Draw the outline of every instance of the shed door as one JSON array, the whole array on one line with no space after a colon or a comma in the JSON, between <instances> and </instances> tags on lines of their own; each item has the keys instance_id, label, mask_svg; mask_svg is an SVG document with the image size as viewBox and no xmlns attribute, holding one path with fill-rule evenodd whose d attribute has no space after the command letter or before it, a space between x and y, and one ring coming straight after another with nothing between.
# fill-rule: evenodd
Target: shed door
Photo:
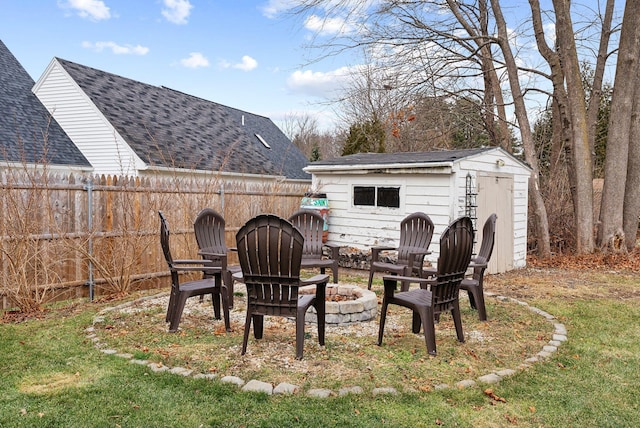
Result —
<instances>
[{"instance_id":1,"label":"shed door","mask_svg":"<svg viewBox=\"0 0 640 428\"><path fill-rule=\"evenodd\" d=\"M497 218L494 248L487 271L489 273L500 273L513 269L514 247L513 224L513 195L514 181L512 176L504 176L491 175L477 177L477 224L478 234L476 242L482 242L482 230L485 220L493 213L497 213Z\"/></svg>"}]
</instances>

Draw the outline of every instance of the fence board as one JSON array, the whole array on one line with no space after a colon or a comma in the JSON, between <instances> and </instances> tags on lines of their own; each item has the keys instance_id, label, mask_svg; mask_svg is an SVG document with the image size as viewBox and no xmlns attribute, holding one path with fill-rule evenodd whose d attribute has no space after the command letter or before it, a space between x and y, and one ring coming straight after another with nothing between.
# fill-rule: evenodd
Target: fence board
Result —
<instances>
[{"instance_id":1,"label":"fence board","mask_svg":"<svg viewBox=\"0 0 640 428\"><path fill-rule=\"evenodd\" d=\"M42 298L42 304L54 294L64 297L89 295L89 261L92 262L96 294L116 292L137 282L166 283L167 268L158 240L159 221L157 211L162 209L170 224L172 251L177 258L197 258L197 247L193 233L193 221L201 208L210 207L222 213L226 221L226 241L229 246L235 246L235 233L250 218L260 213L268 212L287 217L298 208L302 197L309 189L310 183L301 181L292 182L271 180L253 181L217 175L204 179L197 177L152 176L139 178L69 174L52 174L45 172L24 170L0 170L0 294L2 309L14 306L17 283L31 290L55 290ZM32 261L21 265L12 255L17 253Z\"/></svg>"}]
</instances>

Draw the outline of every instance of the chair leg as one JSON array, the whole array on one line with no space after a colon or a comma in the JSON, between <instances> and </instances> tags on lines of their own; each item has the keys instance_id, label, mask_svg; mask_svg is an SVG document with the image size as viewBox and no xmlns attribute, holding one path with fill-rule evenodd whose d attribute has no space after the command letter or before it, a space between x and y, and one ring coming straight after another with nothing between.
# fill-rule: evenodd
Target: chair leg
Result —
<instances>
[{"instance_id":1,"label":"chair leg","mask_svg":"<svg viewBox=\"0 0 640 428\"><path fill-rule=\"evenodd\" d=\"M257 339L262 339L263 335L264 320L264 316L262 315L253 315L254 334L254 338Z\"/></svg>"},{"instance_id":2,"label":"chair leg","mask_svg":"<svg viewBox=\"0 0 640 428\"><path fill-rule=\"evenodd\" d=\"M486 321L487 319L486 309L484 296L482 278L481 278L478 285L475 289L475 302L478 312L478 316L480 321Z\"/></svg>"},{"instance_id":3,"label":"chair leg","mask_svg":"<svg viewBox=\"0 0 640 428\"><path fill-rule=\"evenodd\" d=\"M333 267L332 265L333 283L336 284L338 283L338 275L339 267L337 263L334 263Z\"/></svg>"},{"instance_id":4,"label":"chair leg","mask_svg":"<svg viewBox=\"0 0 640 428\"><path fill-rule=\"evenodd\" d=\"M421 308L420 314L422 321L425 337L425 341L427 349L428 354L432 355L436 355L435 325L434 321L434 317L433 308L429 306L430 307Z\"/></svg>"},{"instance_id":5,"label":"chair leg","mask_svg":"<svg viewBox=\"0 0 640 428\"><path fill-rule=\"evenodd\" d=\"M229 309L233 309L234 297L234 283L231 272L227 270L223 275L223 282L225 285L227 289L228 296L227 300Z\"/></svg>"},{"instance_id":6,"label":"chair leg","mask_svg":"<svg viewBox=\"0 0 640 428\"><path fill-rule=\"evenodd\" d=\"M374 273L373 269L371 269L370 272L368 284L368 290L371 290L372 284Z\"/></svg>"},{"instance_id":7,"label":"chair leg","mask_svg":"<svg viewBox=\"0 0 640 428\"><path fill-rule=\"evenodd\" d=\"M244 355L246 352L249 334L251 323L253 318L251 314L248 312L247 313L244 330L243 343L242 348L241 355Z\"/></svg>"},{"instance_id":8,"label":"chair leg","mask_svg":"<svg viewBox=\"0 0 640 428\"><path fill-rule=\"evenodd\" d=\"M305 312L302 307L298 307L296 318L296 360L302 360L303 357L304 341Z\"/></svg>"},{"instance_id":9,"label":"chair leg","mask_svg":"<svg viewBox=\"0 0 640 428\"><path fill-rule=\"evenodd\" d=\"M220 292L220 288L216 288L216 289L212 294L211 292L212 298L212 302L214 313L214 318L219 320L220 318L221 320L220 307L220 303L221 297Z\"/></svg>"},{"instance_id":10,"label":"chair leg","mask_svg":"<svg viewBox=\"0 0 640 428\"><path fill-rule=\"evenodd\" d=\"M321 299L317 298L315 303L313 304L316 309L317 318L318 336L319 345L324 346L325 344L325 324L326 326L325 320L326 314L325 301L324 297Z\"/></svg>"},{"instance_id":11,"label":"chair leg","mask_svg":"<svg viewBox=\"0 0 640 428\"><path fill-rule=\"evenodd\" d=\"M175 287L172 285L170 293L169 303L168 303L166 316L165 318L165 322L169 322L171 320L173 313L175 309L176 296L177 292L175 291Z\"/></svg>"},{"instance_id":12,"label":"chair leg","mask_svg":"<svg viewBox=\"0 0 640 428\"><path fill-rule=\"evenodd\" d=\"M189 297L187 293L182 292L178 294L177 299L176 297L175 307L171 316L170 323L169 332L176 332L178 328L181 317L187 298Z\"/></svg>"},{"instance_id":13,"label":"chair leg","mask_svg":"<svg viewBox=\"0 0 640 428\"><path fill-rule=\"evenodd\" d=\"M412 322L412 331L415 335L416 334L420 333L420 331L422 324L422 315L416 310L413 311Z\"/></svg>"},{"instance_id":14,"label":"chair leg","mask_svg":"<svg viewBox=\"0 0 640 428\"><path fill-rule=\"evenodd\" d=\"M388 302L383 297L383 301L381 309L380 320L379 328L377 345L380 346L382 345L384 329L386 320L386 316L387 312Z\"/></svg>"},{"instance_id":15,"label":"chair leg","mask_svg":"<svg viewBox=\"0 0 640 428\"><path fill-rule=\"evenodd\" d=\"M228 295L226 287L222 287L221 292L222 301L223 317L226 331L229 332L231 331L230 322L229 310L228 299Z\"/></svg>"},{"instance_id":16,"label":"chair leg","mask_svg":"<svg viewBox=\"0 0 640 428\"><path fill-rule=\"evenodd\" d=\"M463 342L465 341L463 331L461 319L461 315L459 305L457 301L454 304L454 306L451 311L455 326L457 337L459 342Z\"/></svg>"},{"instance_id":17,"label":"chair leg","mask_svg":"<svg viewBox=\"0 0 640 428\"><path fill-rule=\"evenodd\" d=\"M487 319L486 309L485 305L484 296L482 290L480 290L482 289L478 290L478 295L476 300L476 304L478 312L478 316L479 320L484 321L488 320Z\"/></svg>"},{"instance_id":18,"label":"chair leg","mask_svg":"<svg viewBox=\"0 0 640 428\"><path fill-rule=\"evenodd\" d=\"M467 289L470 306L474 310L478 308L477 307L475 300L475 290Z\"/></svg>"}]
</instances>

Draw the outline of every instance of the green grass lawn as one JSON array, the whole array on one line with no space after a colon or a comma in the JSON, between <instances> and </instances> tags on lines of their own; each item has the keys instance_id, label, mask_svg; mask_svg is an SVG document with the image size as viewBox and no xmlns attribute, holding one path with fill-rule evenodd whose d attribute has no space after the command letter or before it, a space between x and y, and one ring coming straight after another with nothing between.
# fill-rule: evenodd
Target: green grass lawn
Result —
<instances>
[{"instance_id":1,"label":"green grass lawn","mask_svg":"<svg viewBox=\"0 0 640 428\"><path fill-rule=\"evenodd\" d=\"M344 427L425 427L434 426L457 427L633 427L640 421L640 307L635 290L639 288L634 276L617 273L595 275L584 280L588 290L598 290L598 294L576 293L576 287L562 284L563 279L554 271L533 274L525 270L507 277L508 286L496 281L495 286L507 296L514 283L526 288L549 282L553 292L541 293L523 300L554 315L568 328L568 339L552 357L491 386L479 385L471 388L374 396L370 394L314 399L304 395L280 396L240 392L238 387L217 381L201 380L165 373L153 373L146 367L132 364L126 359L104 354L94 347L84 330L104 304L76 303L51 309L42 319L0 324L0 391L0 427ZM627 290L623 297L602 290ZM566 275L576 281L577 275Z\"/></svg>"}]
</instances>

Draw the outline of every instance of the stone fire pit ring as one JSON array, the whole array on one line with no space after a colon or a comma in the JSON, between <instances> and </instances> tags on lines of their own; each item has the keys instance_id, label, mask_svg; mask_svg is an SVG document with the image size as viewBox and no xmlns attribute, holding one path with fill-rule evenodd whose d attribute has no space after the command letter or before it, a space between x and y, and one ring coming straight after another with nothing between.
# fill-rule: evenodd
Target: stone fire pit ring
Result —
<instances>
[{"instance_id":1,"label":"stone fire pit ring","mask_svg":"<svg viewBox=\"0 0 640 428\"><path fill-rule=\"evenodd\" d=\"M370 290L364 289L357 285L349 284L327 284L326 291L326 307L325 322L327 326L336 325L346 325L369 321L376 318L378 308L378 300L376 294ZM314 307L312 307L306 312L305 322L317 323L317 315ZM304 287L299 290L300 294L310 294L315 292L315 286Z\"/></svg>"}]
</instances>

